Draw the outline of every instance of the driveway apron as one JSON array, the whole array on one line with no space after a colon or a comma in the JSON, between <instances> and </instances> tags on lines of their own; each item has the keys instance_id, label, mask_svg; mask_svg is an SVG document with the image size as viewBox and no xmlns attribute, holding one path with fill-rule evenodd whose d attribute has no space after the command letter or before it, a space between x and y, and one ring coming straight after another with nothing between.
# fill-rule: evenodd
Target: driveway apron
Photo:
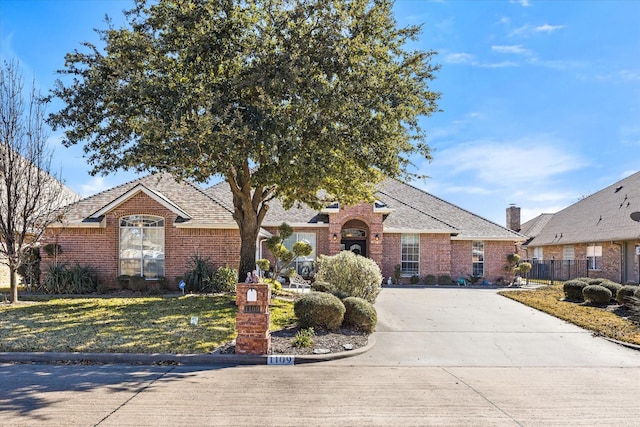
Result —
<instances>
[{"instance_id":1,"label":"driveway apron","mask_svg":"<svg viewBox=\"0 0 640 427\"><path fill-rule=\"evenodd\" d=\"M383 289L375 305L378 313L378 323L375 334L376 344L373 349L363 355L331 363L370 366L419 366L520 367L640 367L640 352L629 349L595 336L588 331L499 295L496 289L391 287Z\"/></svg>"}]
</instances>

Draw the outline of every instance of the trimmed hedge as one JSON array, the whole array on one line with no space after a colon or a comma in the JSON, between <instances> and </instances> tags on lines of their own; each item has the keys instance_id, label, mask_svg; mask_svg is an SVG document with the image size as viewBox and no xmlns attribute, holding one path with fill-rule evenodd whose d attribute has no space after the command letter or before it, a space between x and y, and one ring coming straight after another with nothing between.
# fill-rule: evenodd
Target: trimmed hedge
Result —
<instances>
[{"instance_id":1,"label":"trimmed hedge","mask_svg":"<svg viewBox=\"0 0 640 427\"><path fill-rule=\"evenodd\" d=\"M619 289L616 295L616 299L619 304L624 306L629 307L628 301L626 301L626 297L640 296L640 286L626 285ZM638 295L634 294L638 291Z\"/></svg>"},{"instance_id":2,"label":"trimmed hedge","mask_svg":"<svg viewBox=\"0 0 640 427\"><path fill-rule=\"evenodd\" d=\"M584 300L595 305L606 305L610 301L612 294L610 290L600 285L589 285L583 288L582 292Z\"/></svg>"},{"instance_id":3,"label":"trimmed hedge","mask_svg":"<svg viewBox=\"0 0 640 427\"><path fill-rule=\"evenodd\" d=\"M611 301L614 302L616 301L617 293L623 286L622 285L609 280L605 280L599 284L602 286L610 290L612 294Z\"/></svg>"},{"instance_id":4,"label":"trimmed hedge","mask_svg":"<svg viewBox=\"0 0 640 427\"><path fill-rule=\"evenodd\" d=\"M329 283L321 281L316 281L311 284L311 289L312 291L321 292L327 292L331 293L331 286Z\"/></svg>"},{"instance_id":5,"label":"trimmed hedge","mask_svg":"<svg viewBox=\"0 0 640 427\"><path fill-rule=\"evenodd\" d=\"M424 277L424 281L425 285L432 286L438 284L436 276L431 274L429 274Z\"/></svg>"},{"instance_id":6,"label":"trimmed hedge","mask_svg":"<svg viewBox=\"0 0 640 427\"><path fill-rule=\"evenodd\" d=\"M310 292L298 300L294 303L294 312L297 317L300 328L324 328L330 330L338 329L342 324L346 310L344 305L340 299L330 293L320 292Z\"/></svg>"},{"instance_id":7,"label":"trimmed hedge","mask_svg":"<svg viewBox=\"0 0 640 427\"><path fill-rule=\"evenodd\" d=\"M450 285L454 284L453 280L452 280L451 276L447 275L439 275L437 279L437 284L442 285Z\"/></svg>"},{"instance_id":8,"label":"trimmed hedge","mask_svg":"<svg viewBox=\"0 0 640 427\"><path fill-rule=\"evenodd\" d=\"M370 333L374 330L377 323L377 313L373 305L364 299L356 297L348 297L342 301L346 310L344 315L343 326Z\"/></svg>"},{"instance_id":9,"label":"trimmed hedge","mask_svg":"<svg viewBox=\"0 0 640 427\"><path fill-rule=\"evenodd\" d=\"M589 284L587 282L579 279L570 280L565 282L563 286L563 290L565 295L565 299L573 301L584 301L582 290Z\"/></svg>"}]
</instances>

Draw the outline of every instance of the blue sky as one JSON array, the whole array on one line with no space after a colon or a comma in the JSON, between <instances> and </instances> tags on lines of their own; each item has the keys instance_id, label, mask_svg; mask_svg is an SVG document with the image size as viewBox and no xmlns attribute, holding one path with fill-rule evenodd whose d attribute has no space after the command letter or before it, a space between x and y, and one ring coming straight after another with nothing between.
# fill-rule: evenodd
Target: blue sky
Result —
<instances>
[{"instance_id":1,"label":"blue sky","mask_svg":"<svg viewBox=\"0 0 640 427\"><path fill-rule=\"evenodd\" d=\"M545 212L555 212L604 187L640 169L640 1L590 0L450 1L398 0L394 8L399 24L423 24L423 34L412 47L439 52L434 61L442 66L431 88L442 93L440 105L443 111L423 120L434 158L431 163L416 160L417 167L431 178L411 183L441 198L504 226L506 207L513 202L521 207L523 222ZM34 79L38 88L46 93L57 78L56 71L64 66L64 54L80 47L82 41L98 42L93 28L105 28L104 17L107 13L117 25L123 21L121 12L133 3L127 0L0 0L0 56L4 59L18 59L26 82ZM55 147L54 170L60 169L65 182L74 190L86 196L132 179L134 175L126 172L91 178L80 147L66 148L60 145L60 135L52 134L49 142ZM50 112L60 108L60 104L52 103Z\"/></svg>"}]
</instances>

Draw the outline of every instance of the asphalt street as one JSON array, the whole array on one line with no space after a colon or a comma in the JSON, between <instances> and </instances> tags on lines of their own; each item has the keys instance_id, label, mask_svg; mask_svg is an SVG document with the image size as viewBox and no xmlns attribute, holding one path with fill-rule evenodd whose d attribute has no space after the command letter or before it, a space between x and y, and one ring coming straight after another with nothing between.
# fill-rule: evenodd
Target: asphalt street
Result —
<instances>
[{"instance_id":1,"label":"asphalt street","mask_svg":"<svg viewBox=\"0 0 640 427\"><path fill-rule=\"evenodd\" d=\"M385 288L375 304L380 318L373 348L360 355L338 360L290 366L191 366L0 364L0 425L101 426L190 426L210 425L275 426L572 426L640 426L640 352L610 342L581 329L497 295L495 290L471 289Z\"/></svg>"}]
</instances>

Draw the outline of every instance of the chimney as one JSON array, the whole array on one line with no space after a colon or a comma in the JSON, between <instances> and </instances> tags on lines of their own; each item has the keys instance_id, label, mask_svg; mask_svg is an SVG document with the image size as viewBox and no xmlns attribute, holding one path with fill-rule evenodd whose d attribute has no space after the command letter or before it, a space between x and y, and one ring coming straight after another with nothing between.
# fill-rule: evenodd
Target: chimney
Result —
<instances>
[{"instance_id":1,"label":"chimney","mask_svg":"<svg viewBox=\"0 0 640 427\"><path fill-rule=\"evenodd\" d=\"M510 204L510 205L506 210L506 227L518 233L521 229L520 208L514 204Z\"/></svg>"}]
</instances>

